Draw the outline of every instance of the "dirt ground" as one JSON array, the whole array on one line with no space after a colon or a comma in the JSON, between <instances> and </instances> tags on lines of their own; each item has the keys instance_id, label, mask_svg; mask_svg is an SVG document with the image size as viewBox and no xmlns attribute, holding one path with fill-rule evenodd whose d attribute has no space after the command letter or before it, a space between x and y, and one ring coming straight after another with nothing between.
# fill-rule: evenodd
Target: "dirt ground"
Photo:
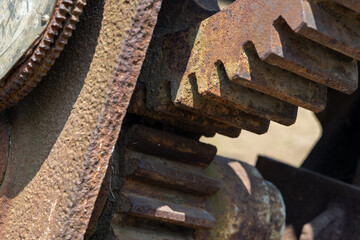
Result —
<instances>
[{"instance_id":1,"label":"dirt ground","mask_svg":"<svg viewBox=\"0 0 360 240\"><path fill-rule=\"evenodd\" d=\"M262 135L257 135L246 131L242 131L239 137L235 139L217 135L213 138L202 138L201 141L217 146L219 155L232 158L246 162L254 165L256 161L257 155L263 155L271 157L277 160L285 162L294 166L300 166L310 151L321 135L321 128L319 123L313 113L305 109L299 108L297 122L289 127L283 126L273 122L272 121L268 132Z\"/></svg>"}]
</instances>

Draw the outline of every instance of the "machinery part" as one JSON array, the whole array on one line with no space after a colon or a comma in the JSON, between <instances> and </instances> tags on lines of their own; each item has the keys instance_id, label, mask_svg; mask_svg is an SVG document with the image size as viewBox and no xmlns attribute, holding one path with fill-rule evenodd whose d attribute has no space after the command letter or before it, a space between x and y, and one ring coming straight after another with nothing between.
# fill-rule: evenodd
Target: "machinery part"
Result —
<instances>
[{"instance_id":1,"label":"machinery part","mask_svg":"<svg viewBox=\"0 0 360 240\"><path fill-rule=\"evenodd\" d=\"M14 70L6 75L4 80L2 78L2 85L0 88L0 110L2 111L14 105L28 94L41 80L45 76L60 54L72 33L75 28L75 24L79 21L80 16L86 3L86 0L59 0L56 4L53 14L42 36L34 47L31 54L29 53Z\"/></svg>"},{"instance_id":2,"label":"machinery part","mask_svg":"<svg viewBox=\"0 0 360 240\"><path fill-rule=\"evenodd\" d=\"M108 196L109 200L104 211L108 214L103 214L99 220L97 229L91 239L103 239L107 238L120 239L145 239L150 238L177 239L191 239L195 229L210 229L215 225L215 219L205 210L205 202L208 197L216 193L220 187L220 182L216 179L205 175L205 169L211 162L216 153L216 147L206 144L168 132L159 130L141 125L134 125L126 126L121 133L116 147L113 154L112 194Z\"/></svg>"},{"instance_id":3,"label":"machinery part","mask_svg":"<svg viewBox=\"0 0 360 240\"><path fill-rule=\"evenodd\" d=\"M134 125L126 134L125 141L121 144L125 149L124 156L119 156L120 163L125 169L125 181L121 189L121 193L125 199L121 202L129 202L129 204L121 204L118 212L123 213L128 213L133 216L161 221L196 229L208 229L214 226L216 220L204 210L205 205L204 202L207 197L216 193L220 187L220 182L205 175L205 169L211 162L216 153L215 147L171 134L139 125Z\"/></svg>"},{"instance_id":4,"label":"machinery part","mask_svg":"<svg viewBox=\"0 0 360 240\"><path fill-rule=\"evenodd\" d=\"M167 123L173 126L186 131L197 133L204 136L211 137L215 135L215 131L227 136L234 137L238 137L240 133L240 129L205 118L201 116L184 111L180 110L171 104L171 100L167 98L168 101L166 103L162 103L159 109L165 108L168 114L163 113L154 111L147 108L146 105L145 87L139 84L137 90L132 98L132 101L128 109L128 112L132 113L164 123Z\"/></svg>"},{"instance_id":5,"label":"machinery part","mask_svg":"<svg viewBox=\"0 0 360 240\"><path fill-rule=\"evenodd\" d=\"M296 121L297 106L303 107L318 112L324 109L326 102L327 86L346 93L351 93L357 88L358 74L356 59L357 42L348 39L357 39L358 13L343 6L344 2L322 1L272 1L236 1L214 16L212 11L203 13L204 18L199 17L198 21L185 26L177 20L167 28L160 25L154 36L140 79L146 89L145 102L148 110L175 117L180 120L179 114L173 113L185 111L193 115L260 134L267 132L269 120L289 126ZM183 4L182 13L199 11L188 2ZM182 19L169 10L172 19ZM176 9L176 4L169 1L172 9ZM160 14L160 22L166 22L165 18ZM326 28L327 21L333 23ZM200 7L205 5L196 1ZM213 131L218 132L215 127Z\"/></svg>"},{"instance_id":6,"label":"machinery part","mask_svg":"<svg viewBox=\"0 0 360 240\"><path fill-rule=\"evenodd\" d=\"M203 21L200 25L186 70L180 84L174 88L178 88L174 102L179 105L199 110L189 94L191 87L189 81L189 76L195 76L197 92L202 96L226 103L229 107L239 103L239 96L242 92L236 89L235 85L239 84L273 96L280 99L318 112L324 108L326 100L326 89L322 86L308 80L312 80L333 88L349 93L355 90L357 86L357 68L356 61L342 57L332 51L304 38L306 37L316 41L314 30L308 34L304 29L310 24L323 26L325 10L320 11L316 3L304 1L287 2L281 1L266 1L250 2L237 1L221 12ZM331 35L333 42L337 39L338 46L327 44L320 40L317 41L328 47L340 50L340 45L347 39L339 39ZM224 69L217 74L212 73L219 65L219 60ZM278 120L273 116L263 110L269 120ZM317 10L312 16L308 5ZM222 80L224 72L230 81ZM177 34L178 41L183 41L184 37L178 37L182 34ZM354 57L350 51L340 51ZM321 61L321 57L325 57L328 61ZM351 46L356 46L356 43L347 43ZM246 111L264 117L259 113ZM355 14L346 13L347 17ZM306 18L301 15L305 11ZM317 32L326 31L321 28ZM286 107L289 115L290 108ZM226 29L235 29L230 32ZM252 26L263 26L257 28ZM330 65L319 65L318 63ZM233 87L229 89L228 84ZM254 108L252 104L247 105ZM258 104L265 108L267 106ZM267 109L274 109L268 106Z\"/></svg>"},{"instance_id":7,"label":"machinery part","mask_svg":"<svg viewBox=\"0 0 360 240\"><path fill-rule=\"evenodd\" d=\"M332 179L311 171L301 168L295 168L273 160L259 156L256 166L264 178L275 184L283 195L286 207L287 224L293 225L298 238L301 232L306 233L302 236L304 240L307 234L313 229L313 239L358 239L359 234L358 225L359 208L358 201L360 192L358 188L348 184ZM310 225L312 229L309 229Z\"/></svg>"},{"instance_id":8,"label":"machinery part","mask_svg":"<svg viewBox=\"0 0 360 240\"><path fill-rule=\"evenodd\" d=\"M121 133L112 159L113 169L113 181L108 203L98 223L97 231L92 235L92 239L191 239L195 240L208 239L249 239L253 237L271 239L279 239L285 224L285 212L282 198L278 190L271 184L265 181L254 167L234 160L216 157L216 147L168 132L163 131L137 124L126 127Z\"/></svg>"},{"instance_id":9,"label":"machinery part","mask_svg":"<svg viewBox=\"0 0 360 240\"><path fill-rule=\"evenodd\" d=\"M46 80L28 97L7 112L10 129L10 143L6 173L1 186L0 234L2 239L42 239L83 239L89 223L100 188L108 168L111 155L117 139L127 107L137 80L156 21L161 1L136 0L131 2L125 1L103 1L93 0L87 2L87 7L77 30L51 72L46 76ZM76 7L71 11L77 11Z\"/></svg>"},{"instance_id":10,"label":"machinery part","mask_svg":"<svg viewBox=\"0 0 360 240\"><path fill-rule=\"evenodd\" d=\"M280 192L270 183L264 180L256 168L245 163L217 156L207 170L209 176L215 177L223 183L218 193L208 200L207 207L214 216L217 221L213 229L209 231L199 231L196 238L198 240L205 239L209 240L216 239L264 239L271 240L280 239L285 227L285 206Z\"/></svg>"},{"instance_id":11,"label":"machinery part","mask_svg":"<svg viewBox=\"0 0 360 240\"><path fill-rule=\"evenodd\" d=\"M199 238L219 233L229 237L229 229L216 225L207 201L220 187L219 180L205 175L205 169L211 162L216 152L213 147L199 143L198 139L201 134L212 135L218 132L235 138L242 128L259 134L267 132L270 120L289 125L295 121L297 105L316 111L325 107L327 86L350 94L357 86L357 57L357 42L350 39L357 39L357 23L357 13L339 4L348 4L348 1L294 1L246 1L241 4L239 0L216 14L217 9L205 9L191 0L179 1L165 0L155 31L154 29L162 0L110 1L88 1L88 11L58 65L47 76L47 81L34 94L7 112L10 132L6 172L0 191L2 209L0 213L1 235L5 238L44 238L95 239L110 236L114 238L133 237L141 238L192 239L197 231ZM282 231L284 218L282 201L278 191L270 183L264 182L253 168L241 165L261 190L248 196L248 183L238 175L234 184L244 189L242 198L230 195L218 198L251 202L251 223L260 222L258 228L270 230L248 233L251 227L240 225L235 237L246 234L262 238L278 238ZM56 57L66 41L60 37L69 35L64 27L52 44L55 48L44 54L35 50L29 64L24 67L24 74L36 61L39 72L28 71L34 81L47 72L46 63ZM31 81L20 88L20 95L4 93L6 103L13 104L35 85ZM61 18L62 24L73 21L72 16L82 12L75 7L67 10L76 12ZM49 26L57 29L45 33L37 48L60 28L60 24ZM329 18L331 27L342 32L337 36L322 23ZM321 212L317 212L305 222L317 223ZM233 172L244 173L239 164L230 164ZM64 6L75 4L85 5L80 1L63 0ZM151 127L131 126L142 116L147 117L138 121ZM224 26L235 29L233 33L218 30ZM230 209L228 213L242 217L242 213ZM222 42L210 35L218 31ZM129 103L136 84L136 89L131 107ZM249 35L241 35L250 27ZM114 147L122 128L118 145ZM12 73L20 73L21 66ZM59 92L67 88L72 91Z\"/></svg>"}]
</instances>

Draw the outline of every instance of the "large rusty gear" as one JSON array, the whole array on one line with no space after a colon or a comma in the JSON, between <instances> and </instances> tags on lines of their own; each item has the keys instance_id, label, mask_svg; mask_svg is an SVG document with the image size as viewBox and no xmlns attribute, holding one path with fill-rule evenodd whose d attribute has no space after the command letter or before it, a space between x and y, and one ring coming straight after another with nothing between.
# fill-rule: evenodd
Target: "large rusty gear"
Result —
<instances>
[{"instance_id":1,"label":"large rusty gear","mask_svg":"<svg viewBox=\"0 0 360 240\"><path fill-rule=\"evenodd\" d=\"M357 53L358 19L358 11L345 7L344 1L236 1L220 12L207 18L197 25L156 35L154 43L155 55L154 60L160 56L160 71L150 70L160 76L155 77L150 74L139 76L147 87L147 107L156 111L176 117L172 106L178 107L191 114L195 114L236 128L240 128L260 134L266 132L270 120L286 125L295 123L298 106L317 112L324 109L326 102L327 86L348 94L356 90L358 83Z\"/></svg>"},{"instance_id":2,"label":"large rusty gear","mask_svg":"<svg viewBox=\"0 0 360 240\"><path fill-rule=\"evenodd\" d=\"M51 72L49 70L71 36L86 1L63 0L58 2L52 19L39 43L22 64L13 70L0 93L3 113L0 120L1 153L0 158L1 183L0 236L5 239L179 239L183 240L240 239L279 239L283 232L285 221L284 201L278 189L264 179L254 167L234 160L216 157L216 147L199 142L200 136L212 136L217 133L236 138L242 129L261 134L266 133L271 120L288 126L295 122L298 106L318 112L325 108L328 87L350 94L358 87L358 62L359 4L351 0L260 0L254 1L238 0L221 11L214 0L136 0L132 1L100 0L88 0L78 31ZM299 170L289 169L288 174L296 173L316 180L326 193L317 206L316 215L306 220L316 227L315 236L327 229L327 234L333 234L332 226L321 223L324 216L347 218L347 212L353 209L351 228L357 224L358 208L354 207L360 190ZM264 175L277 183L287 194L286 179L281 178L281 167L268 166L266 160L260 160L258 165ZM340 239L343 232L349 240L357 231L352 232L334 220L335 226L340 226L336 236ZM8 109L31 91L45 75L47 81L15 107ZM331 192L332 186L345 196L339 200ZM341 208L347 193L350 197L350 207ZM328 195L337 205L326 206ZM278 177L272 177L271 168L277 169ZM319 206L330 209L321 213ZM69 91L62 90L69 86Z\"/></svg>"},{"instance_id":3,"label":"large rusty gear","mask_svg":"<svg viewBox=\"0 0 360 240\"><path fill-rule=\"evenodd\" d=\"M24 60L22 60L20 65L18 66L2 80L5 83L0 88L0 112L14 105L30 93L30 92L41 80L47 73L58 57L71 36L77 22L79 22L79 18L82 13L83 9L86 4L86 0L59 0L56 4L56 6L47 27L39 41L34 47L34 49L27 53Z\"/></svg>"}]
</instances>

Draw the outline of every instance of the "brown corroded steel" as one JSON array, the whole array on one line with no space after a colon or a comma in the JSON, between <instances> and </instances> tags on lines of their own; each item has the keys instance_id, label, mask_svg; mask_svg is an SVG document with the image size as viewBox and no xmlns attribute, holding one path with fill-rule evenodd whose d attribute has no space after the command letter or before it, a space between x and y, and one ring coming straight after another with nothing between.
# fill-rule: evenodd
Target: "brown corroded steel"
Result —
<instances>
[{"instance_id":1,"label":"brown corroded steel","mask_svg":"<svg viewBox=\"0 0 360 240\"><path fill-rule=\"evenodd\" d=\"M188 75L195 75L199 94L204 95L212 95L221 98L221 87L217 78L212 78L212 72L216 63L221 61L230 80L234 80L238 83L280 98L285 101L291 97L303 101L300 96L307 96L307 105L313 101L318 102L319 96L314 94L319 91L326 93L316 84L312 84L312 95L308 96L309 92L299 86L306 80L298 77L288 80L293 84L282 86L282 92L268 88L267 83L274 77L266 76L261 76L262 72L258 72L259 79L253 77L252 72L257 67L250 62L246 52L246 45L250 42L254 45L257 54L261 60L269 64L274 65L303 77L346 93L352 93L357 87L357 70L356 61L328 49L308 39L317 40L323 45L338 50L342 43L349 47L356 47L357 43L346 41L350 39L357 39L356 29L350 34L341 35L341 30L347 31L347 22L340 21L341 28L334 24L333 33L327 36L327 40L321 41L316 37L325 34L323 26L330 21L336 21L333 15L327 13L327 6L332 4L328 1L322 1L320 10L320 3L309 1L263 1L236 1L221 12L205 20L201 23L187 67L176 100L180 105L184 100L182 96L188 91ZM322 109L325 102L323 97L318 110ZM351 14L346 14L350 16L357 23L357 18ZM347 51L347 55L352 56L353 51ZM339 38L333 35L340 31ZM340 9L337 14L343 16ZM330 30L333 25L329 25Z\"/></svg>"},{"instance_id":2,"label":"brown corroded steel","mask_svg":"<svg viewBox=\"0 0 360 240\"><path fill-rule=\"evenodd\" d=\"M253 103L249 100L246 104L242 101L242 109L235 108L233 105L229 107L214 101L205 99L194 91L187 93L195 103L196 108L180 108L172 102L176 95L176 84L182 78L192 46L193 35L187 33L189 28L193 30L195 25L207 17L212 15L214 12L206 12L191 1L185 1L181 6L173 1L169 1L164 10L167 14L161 18L160 25L157 27L148 52L146 60L139 79L145 86L146 96L146 105L148 109L180 119L203 119L216 125L248 130L260 134L267 132L269 124L268 120L243 111L244 108L253 110L259 113L259 109L252 107ZM283 114L277 118L289 123L294 121L296 113L296 107L291 106L291 110L288 115ZM185 33L185 39L175 42L170 39L177 32ZM277 102L281 109L279 112L286 108L286 103ZM215 128L215 132L227 135L221 128ZM194 21L191 22L182 16L187 16ZM272 113L274 110L267 108L265 109ZM236 130L232 135L236 135L240 130ZM252 91L252 96L259 94ZM193 17L194 13L197 17L194 20ZM163 22L168 24L163 27ZM256 105L259 101L255 99ZM195 36L196 32L191 31ZM264 102L264 105L270 105ZM169 23L169 19L173 19Z\"/></svg>"},{"instance_id":3,"label":"brown corroded steel","mask_svg":"<svg viewBox=\"0 0 360 240\"><path fill-rule=\"evenodd\" d=\"M135 228L140 232L148 229L147 233L148 237L161 233L165 235L168 226L184 228L185 232L191 232L187 239L192 239L193 232L200 229L211 229L215 223L215 219L205 208L205 202L208 197L214 195L222 187L218 179L207 176L205 169L212 161L216 153L216 148L210 145L201 143L196 140L183 137L167 131L154 129L143 125L136 124L120 134L119 141L120 150L116 150L114 159L119 161L120 178L122 182L118 201L118 208L112 216L112 228L122 232L128 232ZM139 223L143 221L147 223L143 226ZM120 237L119 233L112 233ZM133 224L130 219L135 219ZM175 238L178 233L173 233Z\"/></svg>"},{"instance_id":4,"label":"brown corroded steel","mask_svg":"<svg viewBox=\"0 0 360 240\"><path fill-rule=\"evenodd\" d=\"M152 89L156 83L160 86L158 93L152 92L148 99L149 104L154 106L154 108L161 108L157 110L166 112L167 108L161 110L163 99L165 95L170 95L173 102L177 96L181 96L182 102L180 103L175 101L175 106L202 116L239 128L261 134L267 131L269 124L269 120L254 115L254 111L262 116L267 114L260 114L260 110L252 106L258 104L257 100L250 101L246 102L242 101L242 108L235 107L233 103L231 106L225 106L221 103L205 98L198 93L195 79L191 75L187 80L186 89L180 92L178 84L184 74L183 70L186 66L188 60L187 56L187 52L191 50L193 34L197 34L192 27L191 29L182 31L174 35L166 36L160 43L162 47L161 54L163 63L160 65L162 69L158 77L148 88ZM287 119L289 123L296 115L296 109L289 113ZM164 93L169 82L170 82L170 93ZM254 110L248 113L244 111L245 108ZM267 106L263 107L269 112L273 112ZM252 96L257 95L257 93L251 92ZM287 108L285 105L280 111ZM280 119L281 117L276 118Z\"/></svg>"},{"instance_id":5,"label":"brown corroded steel","mask_svg":"<svg viewBox=\"0 0 360 240\"><path fill-rule=\"evenodd\" d=\"M83 239L102 183L108 168L110 157L121 127L123 118L126 112L157 18L161 2L157 0L115 1L107 1L89 0L82 21L70 42L60 58L62 59L46 77L46 81L35 90L37 93L30 96L10 110L11 139L8 164L5 177L1 189L0 233L2 239ZM71 10L78 12L78 7ZM80 5L81 1L73 2ZM70 5L72 1L65 0Z\"/></svg>"},{"instance_id":6,"label":"brown corroded steel","mask_svg":"<svg viewBox=\"0 0 360 240\"><path fill-rule=\"evenodd\" d=\"M229 125L253 132L258 134L262 134L267 132L270 122L269 120L244 112L240 110L235 107L224 107L222 104L215 101L204 99L197 91L195 84L195 78L191 77L188 77L183 89L177 93L179 97L179 101L175 101L175 105L189 111L195 111L195 113L223 122Z\"/></svg>"},{"instance_id":7,"label":"brown corroded steel","mask_svg":"<svg viewBox=\"0 0 360 240\"><path fill-rule=\"evenodd\" d=\"M141 125L134 125L128 132L126 144L128 149L138 151L146 154L163 156L168 159L172 159L194 165L206 166L210 164L214 157L217 151L216 147L208 144L193 141L193 140L151 128Z\"/></svg>"},{"instance_id":8,"label":"brown corroded steel","mask_svg":"<svg viewBox=\"0 0 360 240\"><path fill-rule=\"evenodd\" d=\"M131 237L135 239L156 239L162 237L166 239L186 239L190 240L211 239L280 239L285 223L285 210L281 195L274 185L264 180L254 167L238 161L220 157L216 157L213 163L203 159L209 158L203 154L205 148L212 153L212 146L202 144L195 140L191 140L163 130L159 130L136 124L121 133L119 138L118 149L114 151L115 155L113 159L119 162L119 167L121 186L119 190L114 190L118 208L111 216L111 227L110 236L116 239ZM191 161L178 161L185 157L183 142L186 143L187 152L194 152L198 153L196 158ZM107 236L98 235L99 239ZM179 146L175 149L168 146ZM169 149L173 154L169 156ZM170 156L179 156L176 159ZM150 151L145 149L155 149ZM120 192L119 196L116 191Z\"/></svg>"},{"instance_id":9,"label":"brown corroded steel","mask_svg":"<svg viewBox=\"0 0 360 240\"><path fill-rule=\"evenodd\" d=\"M256 168L245 163L238 161L221 157L216 157L214 161L208 168L208 175L218 178L222 182L222 186L217 194L208 199L207 206L208 211L213 214L217 221L213 229L209 231L202 231L198 232L196 239L200 240L203 239L209 240L216 239L267 239L271 240L280 239L285 225L285 206L280 193L272 184L264 180Z\"/></svg>"},{"instance_id":10,"label":"brown corroded steel","mask_svg":"<svg viewBox=\"0 0 360 240\"><path fill-rule=\"evenodd\" d=\"M139 84L138 84L133 96L132 101L128 109L128 112L147 118L153 119L160 122L165 123L180 129L191 132L198 133L207 137L214 136L216 132L226 136L234 138L239 136L241 129L236 128L210 119L208 119L190 112L185 111L174 106L167 94L165 97L166 101L159 103L163 106L159 107L158 105L158 109L164 109L164 111L160 112L147 108L146 103L145 91L145 87Z\"/></svg>"},{"instance_id":11,"label":"brown corroded steel","mask_svg":"<svg viewBox=\"0 0 360 240\"><path fill-rule=\"evenodd\" d=\"M19 65L2 80L2 85L0 88L0 112L14 105L26 96L41 80L47 73L58 57L71 36L76 24L77 23L85 5L86 5L86 0L58 0L55 8L47 26L34 48Z\"/></svg>"},{"instance_id":12,"label":"brown corroded steel","mask_svg":"<svg viewBox=\"0 0 360 240\"><path fill-rule=\"evenodd\" d=\"M187 168L182 166L174 165L170 162L166 165L158 158L134 152L127 152L126 155L127 160L132 169L132 173L128 172L130 178L147 180L180 191L202 196L210 196L216 193L220 187L220 182L215 179L196 172L192 172Z\"/></svg>"},{"instance_id":13,"label":"brown corroded steel","mask_svg":"<svg viewBox=\"0 0 360 240\"><path fill-rule=\"evenodd\" d=\"M358 225L360 208L359 210L358 200L360 196L360 190L359 188L302 168L295 168L268 158L260 156L257 161L256 166L264 177L266 179L274 183L281 192L283 196L286 207L287 224L293 225L297 237L299 237L302 231L308 235L313 234L314 239L358 239L359 233Z\"/></svg>"},{"instance_id":14,"label":"brown corroded steel","mask_svg":"<svg viewBox=\"0 0 360 240\"><path fill-rule=\"evenodd\" d=\"M234 111L236 110L248 113L259 117L278 122L285 125L290 125L294 123L296 119L297 107L293 105L255 90L232 83L228 78L221 62L214 62L211 71L211 78L215 81L219 82L218 86L221 93L221 97L198 94L199 86L195 80L195 76L190 76L182 79L184 72L181 68L185 68L188 63L189 59L182 57L185 53L187 49L191 49L193 42L191 39L197 34L197 28L192 28L167 36L163 40L163 54L169 69L165 75L165 79L171 82L171 88L172 98L178 106L191 110L198 114L206 115L219 120L226 117L222 116L225 111ZM215 106L213 107L205 107L203 106ZM179 90L179 84L181 85ZM217 111L219 114L215 114Z\"/></svg>"},{"instance_id":15,"label":"brown corroded steel","mask_svg":"<svg viewBox=\"0 0 360 240\"><path fill-rule=\"evenodd\" d=\"M149 219L157 220L169 223L176 224L191 228L200 229L211 229L215 224L215 220L209 213L204 210L195 208L190 206L159 201L154 199L143 197L136 196L132 195L128 195L127 197L131 203L131 209L129 210L129 214L137 217Z\"/></svg>"}]
</instances>

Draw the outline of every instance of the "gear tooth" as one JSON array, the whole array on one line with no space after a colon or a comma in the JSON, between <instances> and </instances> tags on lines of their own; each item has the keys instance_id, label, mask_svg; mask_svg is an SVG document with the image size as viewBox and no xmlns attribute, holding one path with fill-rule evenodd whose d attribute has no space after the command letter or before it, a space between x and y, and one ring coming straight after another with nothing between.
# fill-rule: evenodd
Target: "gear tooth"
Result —
<instances>
[{"instance_id":1,"label":"gear tooth","mask_svg":"<svg viewBox=\"0 0 360 240\"><path fill-rule=\"evenodd\" d=\"M31 58L31 60L35 63L40 63L41 61L42 60L38 58L37 55L33 55Z\"/></svg>"},{"instance_id":2,"label":"gear tooth","mask_svg":"<svg viewBox=\"0 0 360 240\"><path fill-rule=\"evenodd\" d=\"M65 36L60 36L58 39L57 45L58 44L62 45L63 48L65 44L66 45L68 42L68 38L64 37Z\"/></svg>"},{"instance_id":3,"label":"gear tooth","mask_svg":"<svg viewBox=\"0 0 360 240\"><path fill-rule=\"evenodd\" d=\"M27 75L22 73L22 74L19 75L19 78L15 78L14 81L16 84L20 85L24 84L24 80L25 82L28 78L28 77Z\"/></svg>"},{"instance_id":4,"label":"gear tooth","mask_svg":"<svg viewBox=\"0 0 360 240\"><path fill-rule=\"evenodd\" d=\"M299 34L320 44L350 57L360 60L360 23L358 14L349 9L345 8L330 1L325 1L320 3L308 1L303 9L305 15L304 20L304 24L294 29L293 30ZM351 2L347 0L336 0L336 2L345 4ZM360 3L354 4L352 5L357 5L359 11L360 9Z\"/></svg>"},{"instance_id":5,"label":"gear tooth","mask_svg":"<svg viewBox=\"0 0 360 240\"><path fill-rule=\"evenodd\" d=\"M33 70L31 68L27 67L22 71L27 75L29 75L33 73Z\"/></svg>"},{"instance_id":6,"label":"gear tooth","mask_svg":"<svg viewBox=\"0 0 360 240\"><path fill-rule=\"evenodd\" d=\"M86 0L80 0L77 2L77 6L81 7L82 8L86 6Z\"/></svg>"},{"instance_id":7,"label":"gear tooth","mask_svg":"<svg viewBox=\"0 0 360 240\"><path fill-rule=\"evenodd\" d=\"M83 10L81 8L77 7L76 6L72 12L73 14L78 16L81 15Z\"/></svg>"},{"instance_id":8,"label":"gear tooth","mask_svg":"<svg viewBox=\"0 0 360 240\"><path fill-rule=\"evenodd\" d=\"M58 58L60 54L60 52L61 50L54 49L53 48L52 55L54 58Z\"/></svg>"},{"instance_id":9,"label":"gear tooth","mask_svg":"<svg viewBox=\"0 0 360 240\"><path fill-rule=\"evenodd\" d=\"M71 31L75 30L76 29L76 25L74 24L67 24L65 27L66 30Z\"/></svg>"},{"instance_id":10,"label":"gear tooth","mask_svg":"<svg viewBox=\"0 0 360 240\"><path fill-rule=\"evenodd\" d=\"M34 54L38 57L37 58L41 59L45 54L45 52L40 49L42 48L38 48L38 50L37 48Z\"/></svg>"},{"instance_id":11,"label":"gear tooth","mask_svg":"<svg viewBox=\"0 0 360 240\"><path fill-rule=\"evenodd\" d=\"M65 16L59 12L56 12L54 16L55 19L61 22L65 21L66 20L66 16Z\"/></svg>"},{"instance_id":12,"label":"gear tooth","mask_svg":"<svg viewBox=\"0 0 360 240\"><path fill-rule=\"evenodd\" d=\"M47 33L51 38L53 38L58 35L58 31L56 29L52 28L51 27ZM54 40L50 41L53 42L53 41Z\"/></svg>"},{"instance_id":13,"label":"gear tooth","mask_svg":"<svg viewBox=\"0 0 360 240\"><path fill-rule=\"evenodd\" d=\"M80 18L78 18L80 17L76 15L72 15L70 18L70 21L74 24L78 23Z\"/></svg>"},{"instance_id":14,"label":"gear tooth","mask_svg":"<svg viewBox=\"0 0 360 240\"><path fill-rule=\"evenodd\" d=\"M41 51L45 52L49 50L50 49L49 45L47 45L43 43L42 42L39 46L39 47L41 50Z\"/></svg>"},{"instance_id":15,"label":"gear tooth","mask_svg":"<svg viewBox=\"0 0 360 240\"><path fill-rule=\"evenodd\" d=\"M0 88L3 97L0 96L0 100L3 101L2 106L5 108L10 107L27 95L47 73L56 60L59 56L65 45L68 41L68 38L72 36L72 31L75 30L75 25L79 20L79 16L82 12L82 8L86 5L86 1L76 1L76 5L73 0L61 0L57 9L54 13L46 30L40 42L35 50L21 67L18 74L18 77L11 77L10 84L6 84L4 87ZM11 99L7 96L13 95ZM68 21L65 26L64 21ZM57 39L54 38L58 35Z\"/></svg>"},{"instance_id":16,"label":"gear tooth","mask_svg":"<svg viewBox=\"0 0 360 240\"><path fill-rule=\"evenodd\" d=\"M52 43L52 39L46 34L46 35L43 40L44 41L44 45L47 46L48 46Z\"/></svg>"},{"instance_id":17,"label":"gear tooth","mask_svg":"<svg viewBox=\"0 0 360 240\"><path fill-rule=\"evenodd\" d=\"M70 30L63 29L65 30L61 33L68 38L70 38L72 35L72 31Z\"/></svg>"},{"instance_id":18,"label":"gear tooth","mask_svg":"<svg viewBox=\"0 0 360 240\"><path fill-rule=\"evenodd\" d=\"M37 72L37 73L40 77L44 77L47 73L47 70L43 68L40 68ZM32 86L31 84L30 86Z\"/></svg>"},{"instance_id":19,"label":"gear tooth","mask_svg":"<svg viewBox=\"0 0 360 240\"><path fill-rule=\"evenodd\" d=\"M62 46L58 44L54 47L54 51L59 52L59 53L63 50L63 46Z\"/></svg>"},{"instance_id":20,"label":"gear tooth","mask_svg":"<svg viewBox=\"0 0 360 240\"><path fill-rule=\"evenodd\" d=\"M59 7L59 12L64 15L65 15L69 14L70 10L71 9L63 4L65 3L61 3Z\"/></svg>"},{"instance_id":21,"label":"gear tooth","mask_svg":"<svg viewBox=\"0 0 360 240\"><path fill-rule=\"evenodd\" d=\"M25 71L27 74L31 74L33 73L33 69L34 69L36 64L31 58L31 61L29 61L26 67Z\"/></svg>"},{"instance_id":22,"label":"gear tooth","mask_svg":"<svg viewBox=\"0 0 360 240\"><path fill-rule=\"evenodd\" d=\"M71 0L63 0L63 2L64 4L69 6L74 4L75 3Z\"/></svg>"},{"instance_id":23,"label":"gear tooth","mask_svg":"<svg viewBox=\"0 0 360 240\"><path fill-rule=\"evenodd\" d=\"M54 28L58 28L59 29L63 27L62 23L58 22L53 22L52 25Z\"/></svg>"}]
</instances>

